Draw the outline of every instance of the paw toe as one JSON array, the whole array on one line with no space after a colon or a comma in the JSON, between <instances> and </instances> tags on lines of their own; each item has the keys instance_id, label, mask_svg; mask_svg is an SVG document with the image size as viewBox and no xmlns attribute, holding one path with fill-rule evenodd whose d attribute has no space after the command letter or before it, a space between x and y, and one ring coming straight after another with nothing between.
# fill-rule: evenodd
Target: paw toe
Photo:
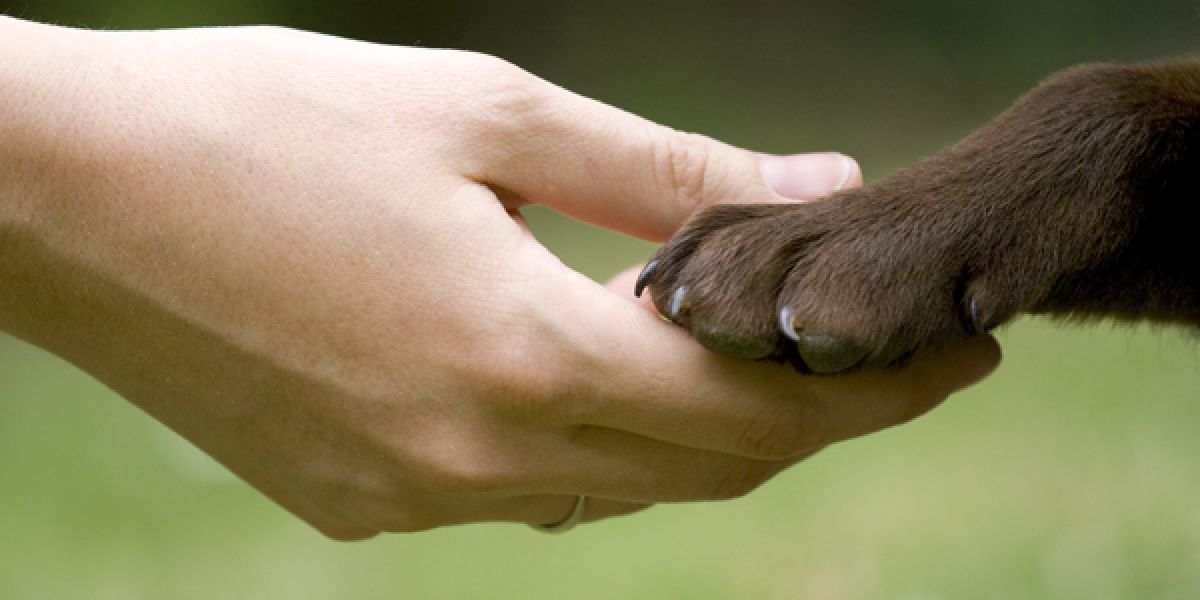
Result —
<instances>
[{"instance_id":1,"label":"paw toe","mask_svg":"<svg viewBox=\"0 0 1200 600\"><path fill-rule=\"evenodd\" d=\"M757 360L769 357L776 352L776 341L767 337L752 335L738 329L702 319L693 319L691 326L692 335L708 350L726 357L743 360Z\"/></svg>"},{"instance_id":2,"label":"paw toe","mask_svg":"<svg viewBox=\"0 0 1200 600\"><path fill-rule=\"evenodd\" d=\"M866 348L843 336L800 331L795 334L795 341L798 355L812 372L820 374L830 374L842 372L859 364L869 352Z\"/></svg>"}]
</instances>

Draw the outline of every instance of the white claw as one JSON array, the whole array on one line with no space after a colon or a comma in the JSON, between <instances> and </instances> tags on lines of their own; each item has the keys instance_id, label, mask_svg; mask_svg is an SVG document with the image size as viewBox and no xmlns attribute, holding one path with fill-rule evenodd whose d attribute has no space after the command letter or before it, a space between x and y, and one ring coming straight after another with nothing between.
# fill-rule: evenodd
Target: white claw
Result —
<instances>
[{"instance_id":1,"label":"white claw","mask_svg":"<svg viewBox=\"0 0 1200 600\"><path fill-rule=\"evenodd\" d=\"M668 308L669 315L672 319L677 316L682 306L683 301L687 291L687 286L681 286L673 292Z\"/></svg>"},{"instance_id":2,"label":"white claw","mask_svg":"<svg viewBox=\"0 0 1200 600\"><path fill-rule=\"evenodd\" d=\"M784 306L779 313L779 326L782 333L794 342L799 342L799 335L795 330L790 308Z\"/></svg>"},{"instance_id":3,"label":"white claw","mask_svg":"<svg viewBox=\"0 0 1200 600\"><path fill-rule=\"evenodd\" d=\"M976 297L971 297L969 303L969 316L972 329L972 334L979 335L986 333L986 329L982 325L979 318L979 314Z\"/></svg>"}]
</instances>

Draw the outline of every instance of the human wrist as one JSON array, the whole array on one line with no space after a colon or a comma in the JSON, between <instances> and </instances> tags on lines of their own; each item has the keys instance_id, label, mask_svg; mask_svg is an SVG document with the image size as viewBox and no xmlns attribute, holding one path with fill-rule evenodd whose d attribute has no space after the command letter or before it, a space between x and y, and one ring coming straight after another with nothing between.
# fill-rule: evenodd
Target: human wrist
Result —
<instances>
[{"instance_id":1,"label":"human wrist","mask_svg":"<svg viewBox=\"0 0 1200 600\"><path fill-rule=\"evenodd\" d=\"M87 92L94 84L92 73L95 33L0 16L0 66L0 330L46 347L45 325L59 319L67 297L83 300L78 291L69 289L62 271L71 266L83 246L81 240L87 237L80 224L86 223L88 202L96 197L83 182L108 176L103 170L85 168L93 160L84 149L85 123L93 121Z\"/></svg>"},{"instance_id":2,"label":"human wrist","mask_svg":"<svg viewBox=\"0 0 1200 600\"><path fill-rule=\"evenodd\" d=\"M100 99L111 86L103 80L99 67L104 47L98 33L2 17L0 21L0 56L13 57L0 62L0 231L43 245L45 250L63 250L61 243L81 240L80 224L86 223L104 194L97 193L97 182L113 178L129 151L99 142L120 127L110 115L106 116ZM12 260L14 252L28 249L10 242L0 249L5 260Z\"/></svg>"}]
</instances>

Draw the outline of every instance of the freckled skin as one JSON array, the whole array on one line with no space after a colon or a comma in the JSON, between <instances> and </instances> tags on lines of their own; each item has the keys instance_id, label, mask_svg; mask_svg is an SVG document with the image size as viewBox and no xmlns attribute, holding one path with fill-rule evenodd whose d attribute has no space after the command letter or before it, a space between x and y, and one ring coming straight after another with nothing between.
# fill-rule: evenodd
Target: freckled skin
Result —
<instances>
[{"instance_id":1,"label":"freckled skin","mask_svg":"<svg viewBox=\"0 0 1200 600\"><path fill-rule=\"evenodd\" d=\"M654 256L654 270L643 278L656 304L665 315L679 287L687 289L672 319L713 351L738 358L788 362L805 372L832 373L901 365L918 351L939 348L1004 324L1023 312L1081 319L1111 318L1200 326L1200 261L1193 240L1200 209L1200 61L1142 66L1084 65L1053 76L958 144L869 186L808 204L715 206L698 215Z\"/></svg>"}]
</instances>

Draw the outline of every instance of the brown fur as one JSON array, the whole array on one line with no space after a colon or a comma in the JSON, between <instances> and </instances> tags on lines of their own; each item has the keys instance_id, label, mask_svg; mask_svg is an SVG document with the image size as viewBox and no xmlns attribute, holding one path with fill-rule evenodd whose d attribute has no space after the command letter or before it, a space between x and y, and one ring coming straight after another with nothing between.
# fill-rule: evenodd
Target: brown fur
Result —
<instances>
[{"instance_id":1,"label":"brown fur","mask_svg":"<svg viewBox=\"0 0 1200 600\"><path fill-rule=\"evenodd\" d=\"M788 361L802 370L826 373L899 364L918 350L942 346L995 327L1023 313L1089 318L1106 317L1200 326L1200 168L1200 61L1158 66L1085 65L1057 74L1016 102L1014 106L953 147L864 188L808 204L716 206L700 214L658 252L641 282L648 283L658 309L716 352L740 358ZM783 336L779 314L785 308L795 333Z\"/></svg>"}]
</instances>

